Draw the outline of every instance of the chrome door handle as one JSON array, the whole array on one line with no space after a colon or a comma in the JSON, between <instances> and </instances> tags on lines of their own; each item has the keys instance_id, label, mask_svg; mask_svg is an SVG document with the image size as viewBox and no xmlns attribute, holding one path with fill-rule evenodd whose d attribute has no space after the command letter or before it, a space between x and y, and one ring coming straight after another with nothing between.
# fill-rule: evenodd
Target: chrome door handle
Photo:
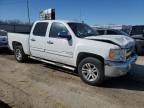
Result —
<instances>
[{"instance_id":1,"label":"chrome door handle","mask_svg":"<svg viewBox=\"0 0 144 108\"><path fill-rule=\"evenodd\" d=\"M53 42L49 41L46 42L49 44L55 44Z\"/></svg>"},{"instance_id":2,"label":"chrome door handle","mask_svg":"<svg viewBox=\"0 0 144 108\"><path fill-rule=\"evenodd\" d=\"M36 40L32 38L31 41L36 41Z\"/></svg>"}]
</instances>

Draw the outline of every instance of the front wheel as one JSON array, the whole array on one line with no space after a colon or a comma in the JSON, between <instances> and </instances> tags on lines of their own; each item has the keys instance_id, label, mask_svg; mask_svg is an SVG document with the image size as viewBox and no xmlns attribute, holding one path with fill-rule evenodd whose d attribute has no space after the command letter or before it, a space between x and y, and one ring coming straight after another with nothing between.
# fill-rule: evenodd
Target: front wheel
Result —
<instances>
[{"instance_id":1,"label":"front wheel","mask_svg":"<svg viewBox=\"0 0 144 108\"><path fill-rule=\"evenodd\" d=\"M14 51L15 57L18 62L25 62L27 58L27 57L24 52L22 46L15 46Z\"/></svg>"},{"instance_id":2,"label":"front wheel","mask_svg":"<svg viewBox=\"0 0 144 108\"><path fill-rule=\"evenodd\" d=\"M92 57L89 57L84 59L79 63L78 67L78 71L80 76L83 81L91 85L98 85L102 84L102 83L104 80L104 70L103 65L101 61L97 59Z\"/></svg>"}]
</instances>

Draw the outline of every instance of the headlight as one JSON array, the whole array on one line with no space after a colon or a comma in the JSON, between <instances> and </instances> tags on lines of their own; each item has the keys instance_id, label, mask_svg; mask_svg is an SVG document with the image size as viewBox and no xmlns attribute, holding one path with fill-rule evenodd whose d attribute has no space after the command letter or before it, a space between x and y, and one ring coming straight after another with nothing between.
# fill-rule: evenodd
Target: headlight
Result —
<instances>
[{"instance_id":1,"label":"headlight","mask_svg":"<svg viewBox=\"0 0 144 108\"><path fill-rule=\"evenodd\" d=\"M125 61L126 59L126 49L110 49L109 56L109 60L114 61Z\"/></svg>"}]
</instances>

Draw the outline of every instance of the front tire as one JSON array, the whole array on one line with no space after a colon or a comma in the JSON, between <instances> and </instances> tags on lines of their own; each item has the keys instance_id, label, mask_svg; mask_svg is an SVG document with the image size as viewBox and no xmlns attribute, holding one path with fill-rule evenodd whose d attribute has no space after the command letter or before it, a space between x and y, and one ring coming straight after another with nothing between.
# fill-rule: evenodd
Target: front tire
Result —
<instances>
[{"instance_id":1,"label":"front tire","mask_svg":"<svg viewBox=\"0 0 144 108\"><path fill-rule=\"evenodd\" d=\"M78 71L81 79L85 82L91 85L99 85L103 83L104 79L104 69L103 65L101 61L95 58L91 57L88 57L84 59L79 63L78 67Z\"/></svg>"},{"instance_id":2,"label":"front tire","mask_svg":"<svg viewBox=\"0 0 144 108\"><path fill-rule=\"evenodd\" d=\"M27 59L27 57L24 52L22 46L15 46L14 50L15 58L18 62L25 62Z\"/></svg>"}]
</instances>

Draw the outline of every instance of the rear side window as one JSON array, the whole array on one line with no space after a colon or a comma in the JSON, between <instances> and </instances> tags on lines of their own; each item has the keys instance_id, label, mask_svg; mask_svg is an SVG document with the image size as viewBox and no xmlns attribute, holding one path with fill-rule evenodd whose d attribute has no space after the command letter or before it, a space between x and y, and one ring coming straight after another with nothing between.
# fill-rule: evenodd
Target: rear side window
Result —
<instances>
[{"instance_id":1,"label":"rear side window","mask_svg":"<svg viewBox=\"0 0 144 108\"><path fill-rule=\"evenodd\" d=\"M35 26L34 30L33 31L33 35L38 36L43 36L43 38L46 34L47 29L48 25L48 23L46 22L39 22L41 23L37 23Z\"/></svg>"},{"instance_id":2,"label":"rear side window","mask_svg":"<svg viewBox=\"0 0 144 108\"><path fill-rule=\"evenodd\" d=\"M69 34L69 32L67 28L66 28L64 24L58 22L54 22L54 24L53 22L50 30L50 34L49 37L51 37L55 38L59 37L58 34L58 33L65 32L68 34Z\"/></svg>"}]
</instances>

